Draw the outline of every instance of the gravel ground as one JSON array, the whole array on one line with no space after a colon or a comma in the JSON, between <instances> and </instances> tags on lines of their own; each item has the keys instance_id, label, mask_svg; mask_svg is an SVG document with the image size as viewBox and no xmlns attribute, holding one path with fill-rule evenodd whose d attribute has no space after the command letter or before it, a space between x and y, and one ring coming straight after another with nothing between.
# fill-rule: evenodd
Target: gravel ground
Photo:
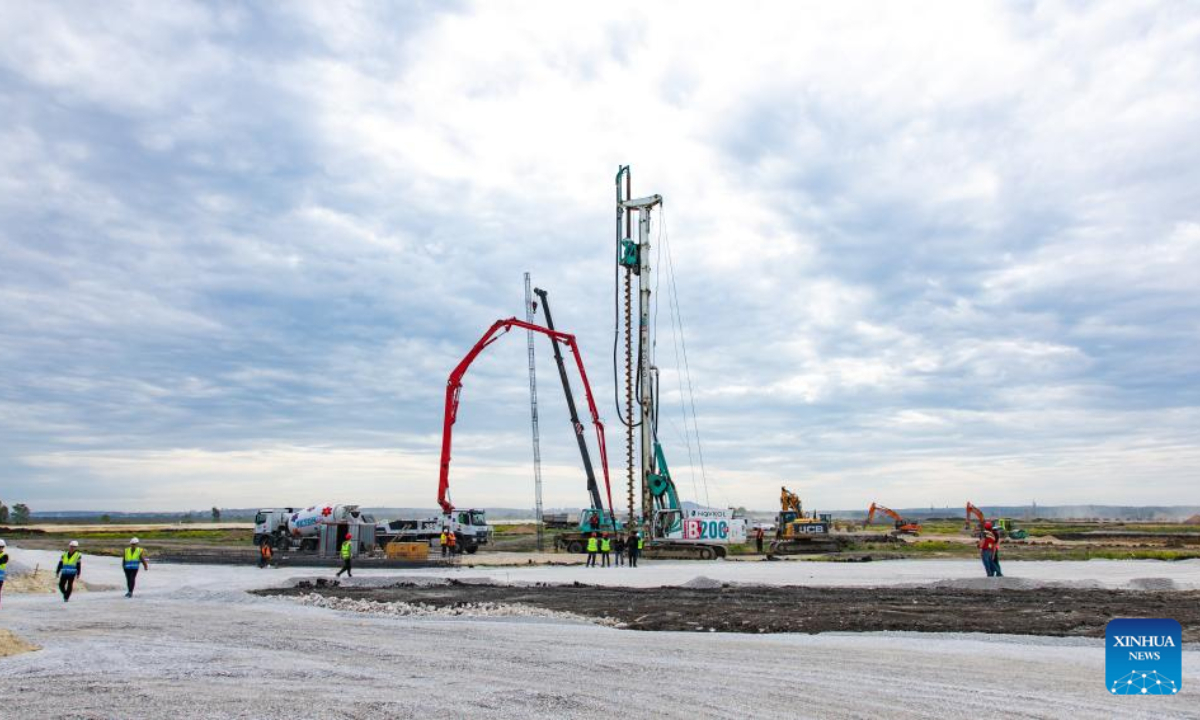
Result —
<instances>
[{"instance_id":1,"label":"gravel ground","mask_svg":"<svg viewBox=\"0 0 1200 720\"><path fill-rule=\"evenodd\" d=\"M721 633L631 632L560 617L509 615L393 616L302 605L290 599L252 596L243 590L295 582L288 574L251 568L158 565L143 575L144 591L128 601L117 591L86 592L66 604L44 594L5 595L0 626L43 649L0 659L0 695L4 717L119 718L187 718L598 717L810 717L814 718L947 717L997 713L1025 717L1200 717L1200 705L1181 697L1111 698L1104 689L1102 643L1095 639L899 633L795 635L745 635ZM1095 573L1094 580L1124 585L1132 578L1161 576L1153 569L1183 565L1174 563ZM112 559L86 559L85 578L116 585L121 572ZM1183 689L1200 687L1200 651L1186 650ZM677 563L664 563L644 575L673 575ZM1164 575L1177 585L1192 582L1189 572ZM698 566L681 562L695 579ZM930 580L954 580L934 571Z\"/></svg>"}]
</instances>

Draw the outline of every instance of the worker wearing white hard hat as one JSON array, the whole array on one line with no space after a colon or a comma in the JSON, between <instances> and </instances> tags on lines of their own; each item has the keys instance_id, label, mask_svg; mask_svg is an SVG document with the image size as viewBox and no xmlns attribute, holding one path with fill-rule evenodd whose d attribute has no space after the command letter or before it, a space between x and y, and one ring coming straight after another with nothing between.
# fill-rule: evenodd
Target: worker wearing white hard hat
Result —
<instances>
[{"instance_id":1,"label":"worker wearing white hard hat","mask_svg":"<svg viewBox=\"0 0 1200 720\"><path fill-rule=\"evenodd\" d=\"M127 589L126 598L131 598L135 587L137 575L140 569L145 568L148 572L148 566L143 549L138 538L134 536L130 541L129 546L125 548L123 555L123 569L126 577Z\"/></svg>"},{"instance_id":2,"label":"worker wearing white hard hat","mask_svg":"<svg viewBox=\"0 0 1200 720\"><path fill-rule=\"evenodd\" d=\"M58 587L63 597L64 602L68 602L72 593L75 580L81 576L82 568L82 558L78 549L79 543L73 540L68 543L68 549L61 557L55 572L59 579Z\"/></svg>"},{"instance_id":3,"label":"worker wearing white hard hat","mask_svg":"<svg viewBox=\"0 0 1200 720\"><path fill-rule=\"evenodd\" d=\"M2 593L4 584L6 577L7 564L9 559L6 550L6 542L2 539L0 539L0 599L2 599Z\"/></svg>"}]
</instances>

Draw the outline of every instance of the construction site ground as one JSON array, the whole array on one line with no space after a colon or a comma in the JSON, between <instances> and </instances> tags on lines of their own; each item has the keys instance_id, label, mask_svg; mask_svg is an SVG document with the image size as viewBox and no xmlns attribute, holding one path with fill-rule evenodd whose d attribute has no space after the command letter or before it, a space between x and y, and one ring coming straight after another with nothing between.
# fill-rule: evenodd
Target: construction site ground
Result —
<instances>
[{"instance_id":1,"label":"construction site ground","mask_svg":"<svg viewBox=\"0 0 1200 720\"><path fill-rule=\"evenodd\" d=\"M1177 616L1186 626L1183 691L1200 683L1200 651L1195 642L1200 561L1011 562L1001 584L982 578L977 562L953 560L866 563L778 562L647 562L641 568L590 569L576 566L464 567L411 571L365 570L332 595L357 593L351 600L292 590L298 583L333 578L335 566L322 571L260 570L250 565L151 565L133 599L123 598L120 564L114 557L84 557L85 590L63 605L47 572L57 554L10 545L10 572L20 575L39 565L45 575L19 593L4 593L0 622L10 654L0 659L0 696L12 717L126 718L170 714L179 718L574 717L755 717L853 718L871 716L944 717L993 713L998 706L1024 717L1200 717L1200 706L1181 697L1146 698L1116 706L1104 688L1104 647L1093 628L1110 612ZM724 632L755 615L785 616L752 632ZM992 613L1020 618L998 626L985 618ZM897 624L941 632L886 631ZM658 607L659 621L633 615ZM251 590L286 590L282 595L262 596Z\"/></svg>"}]
</instances>

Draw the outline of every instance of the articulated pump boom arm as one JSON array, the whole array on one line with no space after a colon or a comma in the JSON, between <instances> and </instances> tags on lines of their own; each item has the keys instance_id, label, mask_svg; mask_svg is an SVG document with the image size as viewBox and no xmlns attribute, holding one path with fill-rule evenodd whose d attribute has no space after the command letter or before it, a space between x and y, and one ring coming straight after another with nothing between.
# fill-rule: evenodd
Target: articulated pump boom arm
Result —
<instances>
[{"instance_id":1,"label":"articulated pump boom arm","mask_svg":"<svg viewBox=\"0 0 1200 720\"><path fill-rule=\"evenodd\" d=\"M515 317L496 321L451 372L447 381L439 479L438 502L444 513L453 513L454 507L449 498L449 470L451 457L452 433L458 410L463 378L470 366L484 349L515 327L540 333L568 346L573 354L584 388L593 424L596 429L598 447L609 503L608 508L612 512L612 505L604 431L604 427L600 419L576 340L574 335L560 332L519 320Z\"/></svg>"}]
</instances>

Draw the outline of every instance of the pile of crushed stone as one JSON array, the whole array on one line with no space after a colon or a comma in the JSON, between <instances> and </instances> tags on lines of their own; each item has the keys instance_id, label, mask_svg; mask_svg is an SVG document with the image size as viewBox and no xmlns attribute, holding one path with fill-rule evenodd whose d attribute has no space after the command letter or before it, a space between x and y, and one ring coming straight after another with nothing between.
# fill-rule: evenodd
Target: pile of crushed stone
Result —
<instances>
[{"instance_id":1,"label":"pile of crushed stone","mask_svg":"<svg viewBox=\"0 0 1200 720\"><path fill-rule=\"evenodd\" d=\"M449 607L437 607L421 603L395 602L380 602L364 599L329 597L314 593L297 596L295 601L303 605L334 610L398 617L476 617L499 618L513 617L564 620L616 627L622 624L610 618L594 618L567 612L544 609L526 605L488 602L464 603Z\"/></svg>"}]
</instances>

